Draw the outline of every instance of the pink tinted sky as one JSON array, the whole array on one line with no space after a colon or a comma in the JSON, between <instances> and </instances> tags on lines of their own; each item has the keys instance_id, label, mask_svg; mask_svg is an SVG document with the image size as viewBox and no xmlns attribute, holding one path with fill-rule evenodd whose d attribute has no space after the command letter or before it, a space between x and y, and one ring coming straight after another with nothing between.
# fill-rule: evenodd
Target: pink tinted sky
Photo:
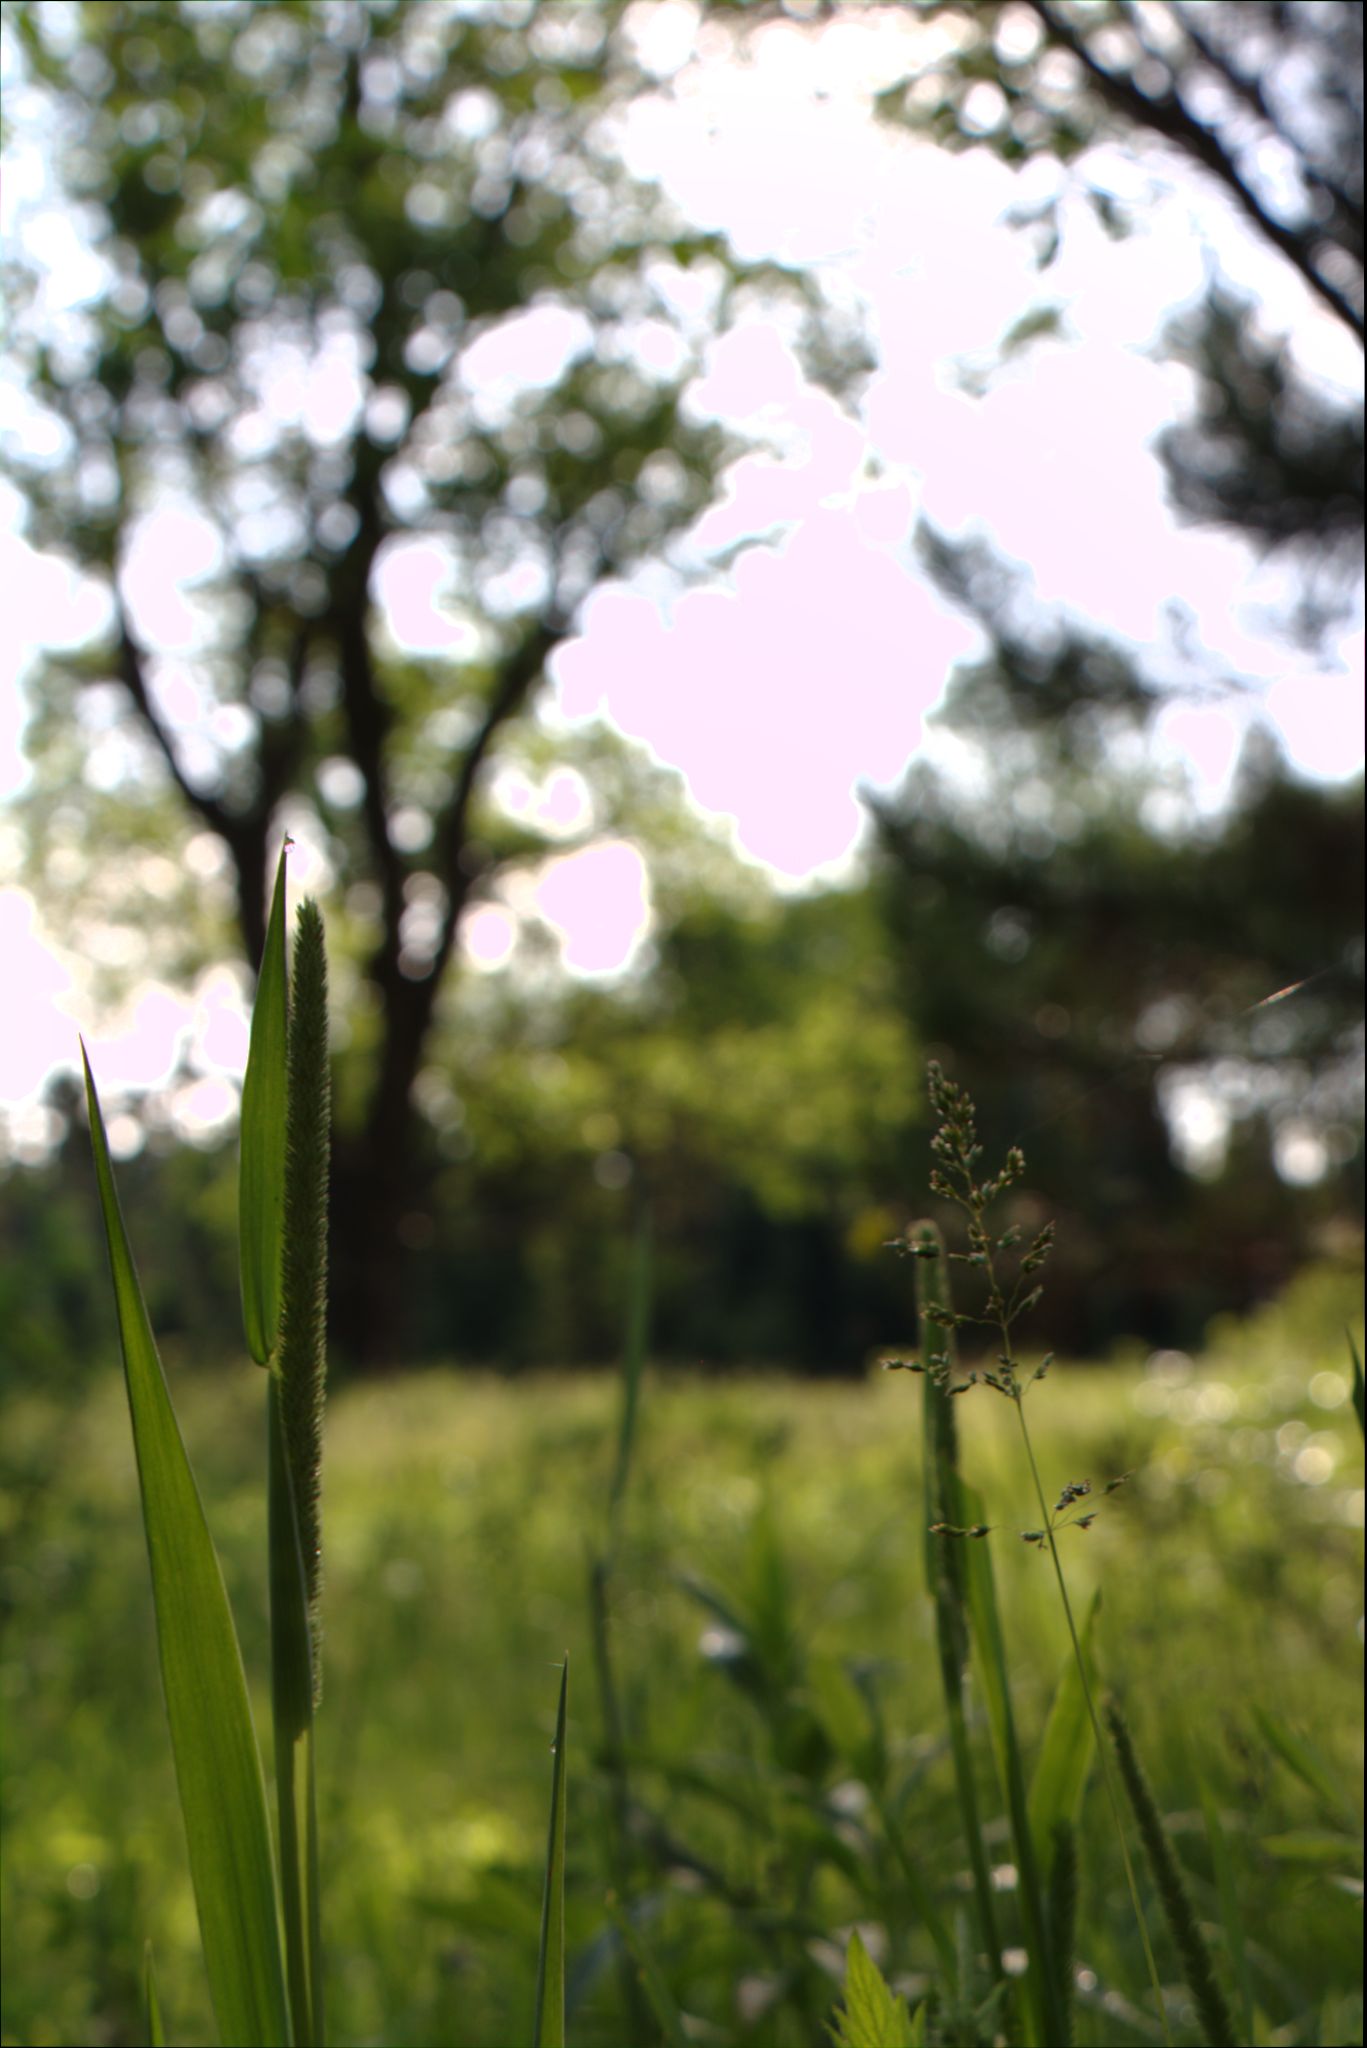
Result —
<instances>
[{"instance_id":1,"label":"pink tinted sky","mask_svg":"<svg viewBox=\"0 0 1367 2048\"><path fill-rule=\"evenodd\" d=\"M1249 723L1267 722L1305 772L1338 777L1361 768L1361 627L1344 635L1325 669L1268 632L1263 612L1286 588L1230 537L1175 526L1148 443L1189 401L1187 379L1152 353L1165 318L1204 289L1212 250L1225 276L1255 295L1312 373L1346 393L1360 390L1359 354L1222 202L1168 161L1099 154L1092 173L1141 206L1142 231L1123 243L1108 241L1085 206L1069 203L1061 259L1040 277L1027 238L1003 222L1023 187L983 151L955 160L873 124L867 94L896 73L905 53L907 18L890 10L814 39L780 23L756 38L749 63L729 62L692 8L671 3L639 14L666 96L630 113L620 139L632 168L660 179L701 227L725 229L741 254L815 263L842 300L863 306L880 361L854 418L804 380L779 330L754 320L714 347L697 402L763 444L736 466L685 554L693 569L739 547L728 573L684 595L657 572L597 593L553 667L550 721L606 716L684 774L695 802L729 822L738 847L790 884L848 872L862 833L859 785L894 786L921 749L959 768L963 757L925 725L955 661L978 643L914 571L909 542L919 512L954 534L979 530L1029 571L1039 597L1166 659L1168 606L1180 598L1217 661L1257 687L1220 705L1175 703L1159 722L1158 747L1199 806L1219 803ZM575 972L612 973L635 955L649 926L649 882L636 851L619 843L564 855L471 923L466 939L477 965L497 967L528 909L552 920ZM180 1119L188 1136L212 1130L231 1114L243 1048L240 982L220 969L188 999L147 987L123 1016L98 1022L100 1071L125 1089L165 1079L187 1042L203 1085ZM39 1139L35 1093L91 1009L79 962L53 946L34 904L13 883L15 828L0 826L0 941L23 992L2 1047L0 1098ZM99 630L100 597L8 532L0 568L11 595L9 680L0 687L0 776L17 785L22 676L32 647ZM210 566L203 529L169 512L147 531L129 574L159 645L194 646L193 577ZM392 632L412 649L450 654L468 631L447 607L447 567L434 541L394 547L376 581ZM494 404L553 374L576 335L562 315L515 315L475 367ZM280 365L270 407L326 442L359 402L355 369L340 361ZM961 365L982 369L1012 321L1042 298L1062 307L1064 336L1026 351L975 398L962 389ZM48 220L54 296L71 303L91 288L79 247L63 246ZM521 798L570 831L578 821L573 779ZM295 872L301 888L328 879L305 834ZM0 384L12 422L22 401Z\"/></svg>"}]
</instances>

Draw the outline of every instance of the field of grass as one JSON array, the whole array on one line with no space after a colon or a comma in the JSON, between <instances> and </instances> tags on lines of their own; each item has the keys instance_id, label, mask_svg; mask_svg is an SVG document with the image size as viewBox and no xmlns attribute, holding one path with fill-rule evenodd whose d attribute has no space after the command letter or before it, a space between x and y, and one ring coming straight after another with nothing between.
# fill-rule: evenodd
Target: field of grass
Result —
<instances>
[{"instance_id":1,"label":"field of grass","mask_svg":"<svg viewBox=\"0 0 1367 2048\"><path fill-rule=\"evenodd\" d=\"M336 1393L326 1428L326 1683L318 1735L329 2032L337 2043L522 2045L531 2035L557 1665L570 1652L569 2041L581 2048L642 2048L659 2034L626 1973L604 1894L615 1884L694 2041L816 2048L838 1996L845 1934L856 1923L891 1983L915 1995L936 1958L908 1900L907 1857L951 1918L969 1888L923 1571L919 1388L907 1375L874 1373L862 1385L647 1374L609 1604L626 1773L608 1773L586 1584L602 1525L620 1395L613 1375L506 1379L444 1372ZM1320 1270L1251 1324L1215 1328L1205 1355L1095 1368L1059 1364L1031 1404L1045 1486L1136 1473L1089 1530L1060 1536L1078 1610L1101 1585L1100 1677L1122 1703L1228 1985L1238 1938L1258 2042L1360 2042L1362 1441L1352 1409L1346 1323L1360 1336L1359 1277ZM170 2040L214 2039L165 1727L124 1384L111 1356L75 1407L33 1389L8 1401L3 1430L4 2044L137 2041L143 1938L152 1937ZM228 1580L261 1727L268 1731L262 1378L247 1364L227 1375L169 1367L173 1395ZM964 1471L984 1495L1027 1765L1068 1648L1047 1559L1018 1541L1032 1514L1009 1404L980 1389L956 1403ZM1158 2040L1111 1822L1094 1772L1081 1826L1078 2043ZM1015 1941L1006 1829L972 1688L969 1694L1007 1940ZM1223 1903L1202 1796L1217 1810L1231 1868ZM1164 1985L1181 1975L1157 1908L1149 1916ZM624 1790L632 1811L625 1847L612 1830Z\"/></svg>"}]
</instances>

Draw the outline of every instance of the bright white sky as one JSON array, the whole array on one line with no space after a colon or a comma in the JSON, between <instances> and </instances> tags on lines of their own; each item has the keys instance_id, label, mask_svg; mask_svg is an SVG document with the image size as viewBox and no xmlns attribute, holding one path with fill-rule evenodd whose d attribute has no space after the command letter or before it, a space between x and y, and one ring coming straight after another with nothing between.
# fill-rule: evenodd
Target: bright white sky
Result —
<instances>
[{"instance_id":1,"label":"bright white sky","mask_svg":"<svg viewBox=\"0 0 1367 2048\"><path fill-rule=\"evenodd\" d=\"M777 545L744 546L724 580L679 598L650 576L593 596L577 639L555 660L548 717L572 721L603 714L684 774L695 802L730 822L736 844L787 884L847 873L862 836L858 786L894 787L923 748L948 761L948 743L924 728L955 661L976 648L976 630L946 609L915 570L909 543L918 513L958 536L975 528L1030 571L1038 597L1178 667L1165 614L1176 599L1217 661L1258 689L1221 705L1175 705L1160 723L1159 743L1201 807L1220 803L1249 724L1268 723L1304 772L1337 778L1362 768L1362 627L1342 637L1328 673L1267 630L1266 614L1289 590L1232 539L1172 522L1150 442L1186 406L1187 378L1151 354L1164 322L1205 290L1212 251L1225 278L1254 294L1309 370L1345 392L1361 389L1361 353L1219 196L1166 159L1093 154L1087 168L1119 197L1145 200L1140 233L1115 244L1079 202L1068 207L1061 258L1039 275L1028 238L1002 218L1033 190L982 152L956 159L874 123L868 94L904 71L907 38L926 33L895 9L811 35L778 23L756 35L748 63L707 56L690 7L669 4L642 18L652 60L674 79L670 98L632 108L622 132L629 167L661 182L699 226L726 231L740 255L812 264L843 297L866 307L880 364L854 419L805 381L776 329L751 324L715 347L700 399L719 416L765 437L766 449L738 463L692 544L703 555L782 532ZM166 1084L187 1042L201 1082L176 1094L172 1118L187 1137L210 1135L233 1113L246 1040L239 981L221 969L188 998L148 987L122 1017L95 1019L79 966L48 940L38 907L12 881L15 836L0 824L0 950L18 992L0 1048L0 1136L23 1153L50 1134L36 1099L51 1066L70 1064L75 1024L96 1028L96 1073L109 1093ZM618 843L564 856L505 907L480 911L465 933L469 956L488 969L506 959L519 910L534 906L559 928L568 966L608 974L631 959L649 925L649 884L635 850ZM9 626L0 678L0 794L22 785L23 682L38 646L88 637L104 616L100 596L18 538L14 505L0 547ZM163 647L193 644L194 604L175 589L209 568L203 532L176 514L146 534L129 567L129 599L140 626ZM436 546L416 541L391 552L379 581L392 632L413 650L451 651L462 630L443 607L444 563ZM328 438L356 406L354 370L342 360L305 379L284 367L270 403ZM493 398L510 377L551 374L568 337L534 315L513 323L480 367ZM1019 315L1041 300L1064 306L1066 338L1030 347L977 398L959 388L963 365L981 369ZM90 264L67 227L48 218L43 229L56 301L90 290ZM536 792L508 785L509 800L573 828L579 807L573 777ZM8 206L30 204L46 172L17 150ZM304 843L291 865L297 887L327 885ZM0 384L1 425L21 422L22 402ZM116 1116L111 1139L134 1146L137 1126Z\"/></svg>"}]
</instances>

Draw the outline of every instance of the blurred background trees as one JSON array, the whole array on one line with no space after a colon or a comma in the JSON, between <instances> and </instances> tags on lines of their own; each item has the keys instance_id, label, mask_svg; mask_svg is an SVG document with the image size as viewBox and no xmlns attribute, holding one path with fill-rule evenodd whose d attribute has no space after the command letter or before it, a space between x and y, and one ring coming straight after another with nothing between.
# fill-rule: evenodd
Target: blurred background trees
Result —
<instances>
[{"instance_id":1,"label":"blurred background trees","mask_svg":"<svg viewBox=\"0 0 1367 2048\"><path fill-rule=\"evenodd\" d=\"M9 464L29 503L29 537L97 574L112 598L107 639L45 663L26 742L34 771L20 811L33 887L70 935L125 927L138 970L185 977L233 943L255 963L272 852L285 829L323 850L339 997L338 1340L357 1357L596 1358L615 1345L629 1200L649 1199L660 1231L658 1343L670 1355L847 1369L905 1330L905 1276L881 1248L924 1200L923 1059L934 1051L979 1098L985 1135L1028 1150L1024 1212L1060 1215L1060 1256L1039 1334L1063 1348L1197 1341L1206 1315L1270 1291L1307 1257L1347 1246L1361 1209L1361 791L1308 784L1253 746L1223 813L1194 819L1175 803L1148 745L1174 666L1036 603L1027 575L979 541L919 528L918 568L978 626L983 652L955 672L940 717L976 764L962 784L918 761L898 794L870 797L870 852L852 882L805 897L777 896L660 771L609 729L565 732L538 715L548 663L603 580L667 555L720 488L735 448L687 397L709 341L737 314L779 307L811 373L856 400L865 349L807 277L738 258L625 177L609 117L646 87L620 7L189 7L167 4L11 10L32 76L49 90L67 178L106 285L74 319L46 318L38 279L13 278L14 345L51 432L35 459ZM1064 322L1048 286L1076 188L1112 236L1134 233L1143 207L1091 178L1098 137L1154 144L1216 184L1334 318L1362 337L1361 10L1350 7L1065 5L922 6L926 59L879 107L940 145L1062 168L1015 209L1038 260L1041 294L965 388L984 390ZM1363 414L1315 387L1254 305L1213 271L1208 298L1173 321L1164 348L1190 375L1191 414L1157 444L1174 508L1286 559L1288 602L1273 631L1323 644L1358 602ZM503 975L459 971L461 920L549 853L614 835L638 845L649 870L654 932L640 966L614 986L576 984L528 937ZM228 1211L228 1155L161 1155L155 1144L135 1172L176 1221L150 1256L172 1337L236 1315L211 1249ZM84 1202L79 1132L49 1167L9 1174L0 1201L35 1249ZM179 517L201 565L176 639L156 612L155 513ZM450 636L438 651L405 650L380 600L404 573L437 581ZM567 830L500 799L500 770L539 790L567 769L582 800ZM1173 607L1183 687L1213 703L1240 689ZM79 1257L38 1249L58 1322L87 1315ZM739 45L784 9L712 7ZM849 8L792 7L814 31Z\"/></svg>"}]
</instances>

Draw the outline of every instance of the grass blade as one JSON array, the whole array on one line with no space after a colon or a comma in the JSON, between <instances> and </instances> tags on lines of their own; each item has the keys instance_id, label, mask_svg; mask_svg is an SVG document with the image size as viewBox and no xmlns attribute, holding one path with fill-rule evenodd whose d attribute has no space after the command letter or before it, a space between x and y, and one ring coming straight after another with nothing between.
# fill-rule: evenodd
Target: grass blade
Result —
<instances>
[{"instance_id":1,"label":"grass blade","mask_svg":"<svg viewBox=\"0 0 1367 2048\"><path fill-rule=\"evenodd\" d=\"M1253 1716L1264 1738L1287 1767L1333 1816L1351 1832L1355 1832L1357 1817L1339 1789L1332 1769L1319 1752L1304 1738L1297 1735L1270 1711L1256 1704L1252 1708Z\"/></svg>"},{"instance_id":2,"label":"grass blade","mask_svg":"<svg viewBox=\"0 0 1367 2048\"><path fill-rule=\"evenodd\" d=\"M290 2041L264 1783L238 1644L223 1579L166 1387L120 1211L96 1088L82 1043L93 1152L113 1282L148 1547L163 1685L210 1991L223 2043L268 2048Z\"/></svg>"},{"instance_id":3,"label":"grass blade","mask_svg":"<svg viewBox=\"0 0 1367 2048\"><path fill-rule=\"evenodd\" d=\"M1366 1390L1364 1384L1364 1374L1361 1359L1351 1332L1346 1333L1353 1370L1353 1402L1361 1432L1367 1435L1367 1420L1364 1413Z\"/></svg>"},{"instance_id":4,"label":"grass blade","mask_svg":"<svg viewBox=\"0 0 1367 2048\"><path fill-rule=\"evenodd\" d=\"M1254 1999L1240 1899L1230 1849L1214 1794L1203 1774L1197 1782L1220 1904L1226 1951L1239 2003L1240 2039L1251 2042L1254 2038Z\"/></svg>"},{"instance_id":5,"label":"grass blade","mask_svg":"<svg viewBox=\"0 0 1367 2048\"><path fill-rule=\"evenodd\" d=\"M1215 1973L1214 1965L1150 1788L1137 1758L1127 1724L1116 1702L1107 1702L1105 1713L1125 1789L1135 1817L1173 1941L1181 1957L1184 1978L1194 2002L1204 2038L1214 2048L1233 2048L1237 2038L1234 2022Z\"/></svg>"},{"instance_id":6,"label":"grass blade","mask_svg":"<svg viewBox=\"0 0 1367 2048\"><path fill-rule=\"evenodd\" d=\"M658 1962L643 1940L639 1931L615 1895L609 1894L607 1909L667 2048L692 2048L681 2014ZM632 2037L635 2042L644 2038L638 2030Z\"/></svg>"},{"instance_id":7,"label":"grass blade","mask_svg":"<svg viewBox=\"0 0 1367 2048\"><path fill-rule=\"evenodd\" d=\"M165 2031L155 1979L152 1944L149 1938L145 1944L143 1978L143 1999L148 2048L165 2048Z\"/></svg>"},{"instance_id":8,"label":"grass blade","mask_svg":"<svg viewBox=\"0 0 1367 2048\"><path fill-rule=\"evenodd\" d=\"M1070 1653L1065 1661L1054 1696L1030 1789L1029 1814L1036 1844L1050 1843L1056 1825L1077 1826L1086 1782L1095 1752L1094 1730L1077 1661ZM1097 1677L1093 1638L1102 1597L1099 1588L1093 1595L1079 1639L1088 1682L1095 1692Z\"/></svg>"},{"instance_id":9,"label":"grass blade","mask_svg":"<svg viewBox=\"0 0 1367 2048\"><path fill-rule=\"evenodd\" d=\"M273 1707L281 1888L289 1995L297 2048L313 2048L323 2040L321 1939L313 1721L320 1698L320 1495L323 1403L326 1360L326 1265L330 1105L325 952L321 917L312 901L299 907L286 1050L286 1135L279 1341L268 1393L269 1537Z\"/></svg>"},{"instance_id":10,"label":"grass blade","mask_svg":"<svg viewBox=\"0 0 1367 2048\"><path fill-rule=\"evenodd\" d=\"M622 1363L622 1405L614 1470L609 1491L609 1546L615 1533L616 1520L629 1478L638 1417L640 1384L648 1346L652 1287L652 1235L650 1211L643 1206L639 1213L632 1250L628 1292L627 1326Z\"/></svg>"},{"instance_id":11,"label":"grass blade","mask_svg":"<svg viewBox=\"0 0 1367 2048\"><path fill-rule=\"evenodd\" d=\"M546 1870L539 1951L533 2038L533 2048L565 2048L565 1979L564 1878L566 1821L566 1783L565 1760L568 1664L567 1654L562 1670L553 1752L554 1756Z\"/></svg>"},{"instance_id":12,"label":"grass blade","mask_svg":"<svg viewBox=\"0 0 1367 2048\"><path fill-rule=\"evenodd\" d=\"M987 1954L994 1979L1001 1981L1003 1970L988 1861L982 1832L965 1709L964 1676L968 1654L966 1564L961 1543L931 1530L931 1524L954 1522L949 1491L957 1465L957 1440L952 1397L940 1376L927 1368L923 1377L923 1497L926 1526L924 1548L927 1589L935 1610L941 1678L950 1733L961 1819L972 1872L980 1942ZM922 1362L928 1368L933 1355L954 1361L953 1327L936 1319L951 1311L948 1265L943 1238L933 1222L921 1222L908 1235L920 1253L914 1264Z\"/></svg>"},{"instance_id":13,"label":"grass blade","mask_svg":"<svg viewBox=\"0 0 1367 2048\"><path fill-rule=\"evenodd\" d=\"M249 1351L258 1364L266 1365L275 1346L280 1311L281 1245L285 1168L287 991L286 984L285 890L286 841L280 854L266 939L253 1009L248 1059L242 1094L239 1193L240 1274L244 1329Z\"/></svg>"},{"instance_id":14,"label":"grass blade","mask_svg":"<svg viewBox=\"0 0 1367 2048\"><path fill-rule=\"evenodd\" d=\"M1004 1639L1000 1622L990 1552L986 1541L966 1541L960 1546L967 1562L967 1596L979 1674L993 1747L1009 1814L1018 1878L1018 1892L1029 1965L1025 1983L1035 2041L1053 2048L1069 2038L1052 1957L1045 1900L1029 1813L1023 1764L1015 1728ZM981 1525L985 1519L981 1497L958 1474L952 1474L949 1492L954 1522L960 1526Z\"/></svg>"}]
</instances>

